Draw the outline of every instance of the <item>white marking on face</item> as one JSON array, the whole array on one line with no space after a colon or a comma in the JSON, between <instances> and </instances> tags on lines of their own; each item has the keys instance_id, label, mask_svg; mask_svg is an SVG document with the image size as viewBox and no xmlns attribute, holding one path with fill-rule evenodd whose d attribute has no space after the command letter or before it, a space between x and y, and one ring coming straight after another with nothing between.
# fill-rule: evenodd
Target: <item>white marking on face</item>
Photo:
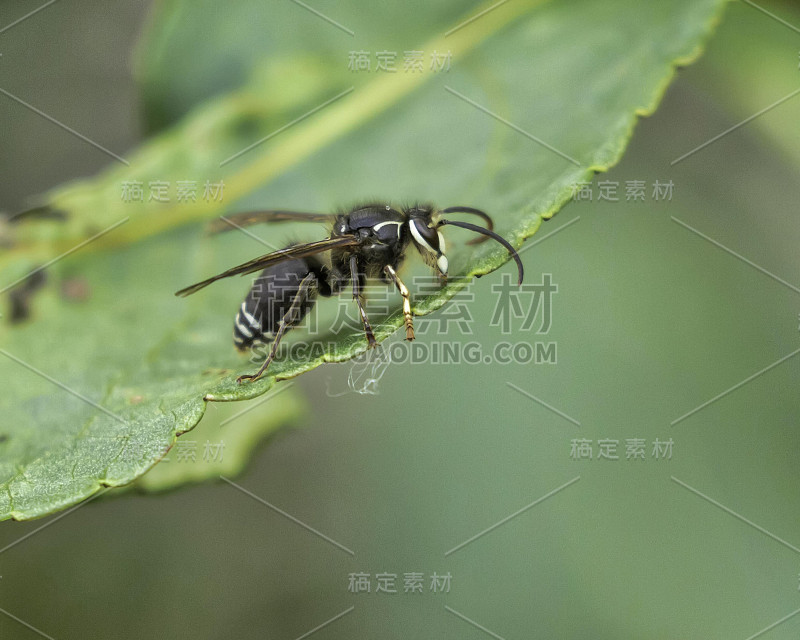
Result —
<instances>
[{"instance_id":1,"label":"white marking on face","mask_svg":"<svg viewBox=\"0 0 800 640\"><path fill-rule=\"evenodd\" d=\"M432 253L437 254L438 252L429 245L427 241L423 238L418 229L414 221L410 221L409 225L412 235L417 243L421 246L425 248Z\"/></svg>"},{"instance_id":2,"label":"white marking on face","mask_svg":"<svg viewBox=\"0 0 800 640\"><path fill-rule=\"evenodd\" d=\"M442 234L442 233L437 231L437 233L439 241L440 250L443 255L446 251L446 247L445 240Z\"/></svg>"},{"instance_id":3,"label":"white marking on face","mask_svg":"<svg viewBox=\"0 0 800 640\"><path fill-rule=\"evenodd\" d=\"M448 268L448 261L445 255L441 255L437 260L437 265L441 273L446 275Z\"/></svg>"}]
</instances>

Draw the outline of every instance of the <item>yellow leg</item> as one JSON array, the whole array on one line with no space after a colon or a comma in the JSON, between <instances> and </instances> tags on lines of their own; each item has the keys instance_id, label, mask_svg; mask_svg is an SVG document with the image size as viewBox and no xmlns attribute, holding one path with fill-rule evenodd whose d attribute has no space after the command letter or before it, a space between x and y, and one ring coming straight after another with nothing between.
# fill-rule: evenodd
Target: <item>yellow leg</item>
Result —
<instances>
[{"instance_id":1,"label":"yellow leg","mask_svg":"<svg viewBox=\"0 0 800 640\"><path fill-rule=\"evenodd\" d=\"M363 305L361 294L361 274L358 269L357 258L354 254L350 259L351 276L353 288L353 299L357 304L368 344L368 348L374 348L378 346L370 323Z\"/></svg>"},{"instance_id":2,"label":"yellow leg","mask_svg":"<svg viewBox=\"0 0 800 640\"><path fill-rule=\"evenodd\" d=\"M410 295L408 290L404 283L400 280L392 266L386 265L384 271L394 283L403 299L403 312L406 330L406 339L410 341L414 340L413 316L410 303Z\"/></svg>"}]
</instances>

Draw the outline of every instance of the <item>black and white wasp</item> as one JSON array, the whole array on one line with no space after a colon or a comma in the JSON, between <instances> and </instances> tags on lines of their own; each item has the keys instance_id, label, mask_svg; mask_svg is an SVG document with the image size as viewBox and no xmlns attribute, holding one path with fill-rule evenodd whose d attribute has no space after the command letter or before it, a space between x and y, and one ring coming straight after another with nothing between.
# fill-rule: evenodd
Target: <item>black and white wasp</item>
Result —
<instances>
[{"instance_id":1,"label":"black and white wasp","mask_svg":"<svg viewBox=\"0 0 800 640\"><path fill-rule=\"evenodd\" d=\"M235 318L233 336L236 347L243 351L256 341L273 342L270 352L257 374L240 376L237 381L254 380L261 376L276 356L279 343L286 332L299 323L313 306L318 295L329 297L340 293L347 285L351 286L369 346L374 347L377 343L363 305L362 291L368 279L378 279L387 284L394 284L403 298L403 310L407 341L414 339L413 319L408 289L396 273L411 242L431 267L445 280L448 270L444 238L439 229L448 224L483 235L468 242L472 244L491 238L505 247L517 264L520 284L523 278L523 265L513 246L493 231L493 222L489 215L477 209L459 206L438 210L430 205L415 205L398 210L387 204L357 205L347 213L321 214L279 210L247 212L221 218L210 227L214 233L265 222L300 221L327 223L331 229L329 237L319 241L293 245L256 258L177 292L176 296L187 296L222 278L262 271L241 306ZM441 218L441 214L465 213L478 216L486 222L487 227ZM320 256L329 251L327 261Z\"/></svg>"}]
</instances>

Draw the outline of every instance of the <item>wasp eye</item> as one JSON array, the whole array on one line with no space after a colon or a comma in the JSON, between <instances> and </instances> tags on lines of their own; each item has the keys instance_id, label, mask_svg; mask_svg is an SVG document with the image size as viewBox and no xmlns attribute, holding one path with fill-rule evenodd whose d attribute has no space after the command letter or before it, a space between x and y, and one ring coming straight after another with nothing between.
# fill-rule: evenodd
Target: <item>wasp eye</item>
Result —
<instances>
[{"instance_id":1,"label":"wasp eye","mask_svg":"<svg viewBox=\"0 0 800 640\"><path fill-rule=\"evenodd\" d=\"M421 221L411 219L409 226L414 240L419 247L432 253L437 256L441 254L441 250L439 244L439 235L436 229L428 226Z\"/></svg>"},{"instance_id":2,"label":"wasp eye","mask_svg":"<svg viewBox=\"0 0 800 640\"><path fill-rule=\"evenodd\" d=\"M436 266L442 275L446 276L448 268L448 260L444 254L445 248L444 239L435 227L429 226L425 221L412 219L409 224L412 236L419 250L430 257L425 259L431 264Z\"/></svg>"}]
</instances>

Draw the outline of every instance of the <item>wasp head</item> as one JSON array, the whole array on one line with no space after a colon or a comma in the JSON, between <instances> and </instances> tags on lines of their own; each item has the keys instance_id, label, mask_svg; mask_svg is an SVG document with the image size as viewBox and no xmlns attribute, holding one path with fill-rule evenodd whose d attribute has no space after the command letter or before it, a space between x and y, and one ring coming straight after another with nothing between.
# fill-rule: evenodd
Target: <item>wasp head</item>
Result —
<instances>
[{"instance_id":1,"label":"wasp head","mask_svg":"<svg viewBox=\"0 0 800 640\"><path fill-rule=\"evenodd\" d=\"M414 244L427 263L435 266L443 277L447 277L448 263L445 253L445 242L443 237L436 227L434 220L436 212L432 206L426 205L416 205L404 211L408 217L408 225Z\"/></svg>"}]
</instances>

